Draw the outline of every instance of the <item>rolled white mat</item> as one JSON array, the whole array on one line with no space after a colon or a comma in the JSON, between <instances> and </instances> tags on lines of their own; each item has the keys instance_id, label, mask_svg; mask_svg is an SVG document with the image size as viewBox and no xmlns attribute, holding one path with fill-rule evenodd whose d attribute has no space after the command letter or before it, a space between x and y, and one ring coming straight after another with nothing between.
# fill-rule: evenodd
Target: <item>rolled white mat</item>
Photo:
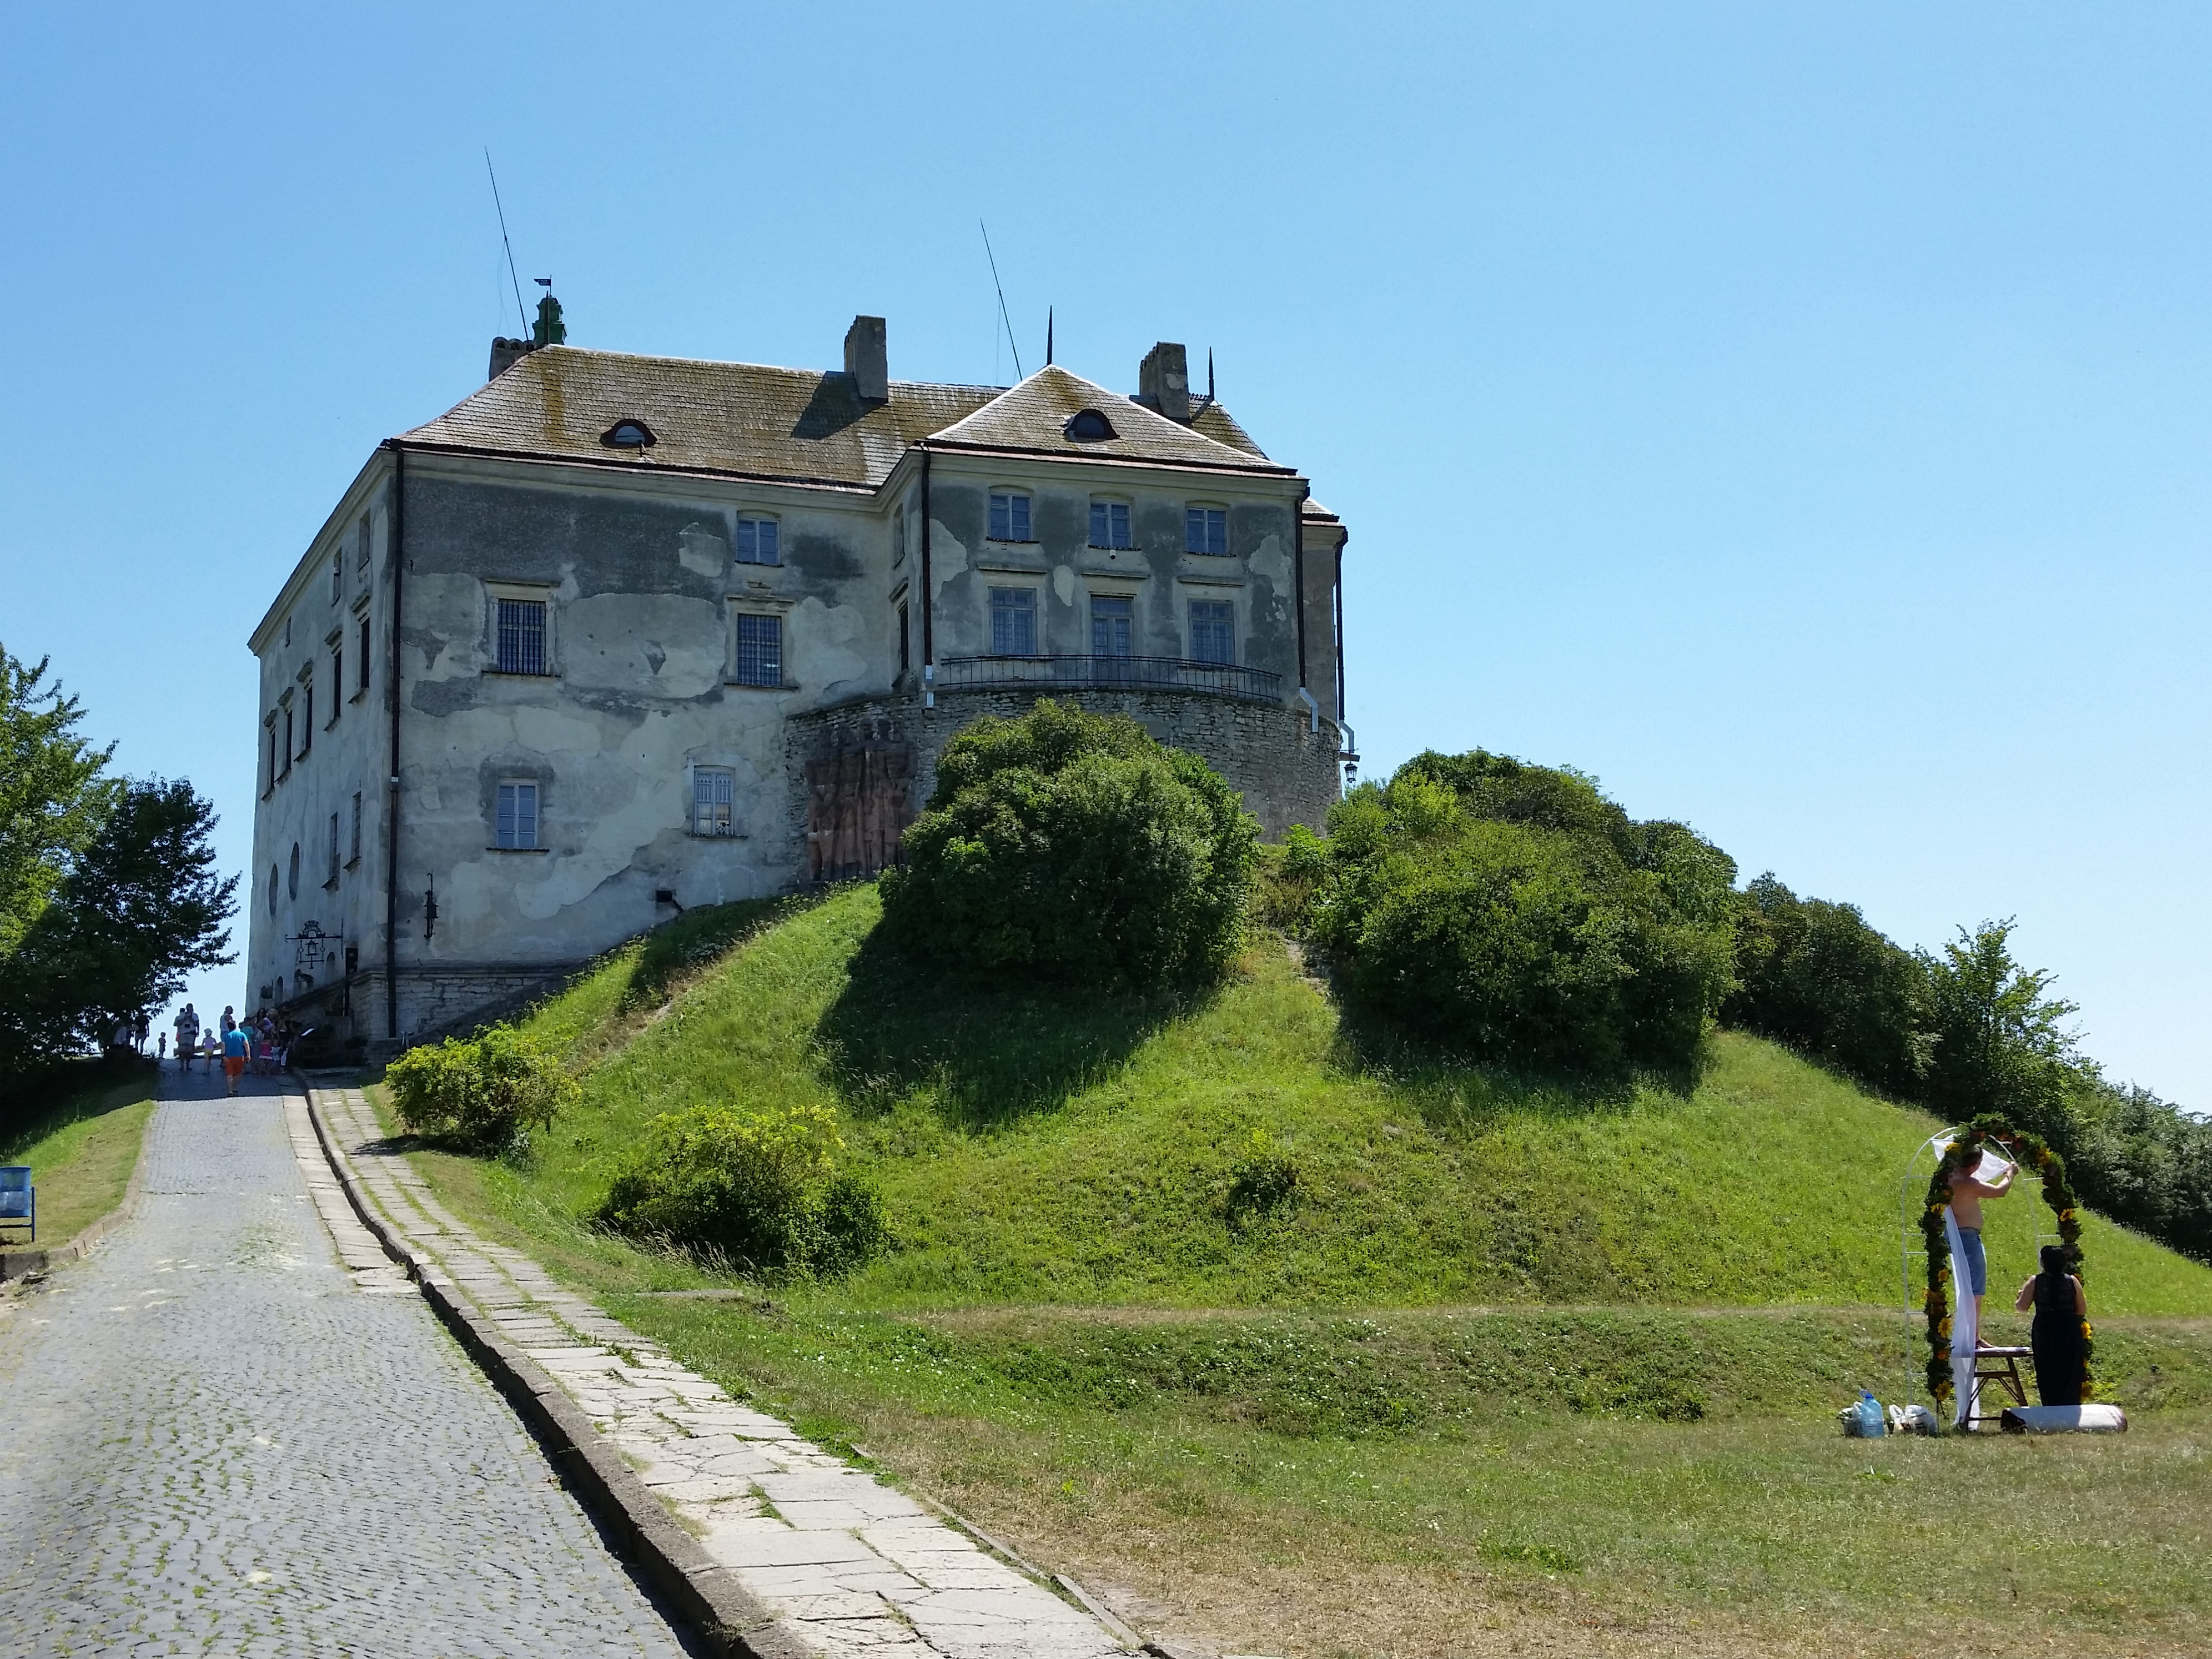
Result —
<instances>
[{"instance_id":1,"label":"rolled white mat","mask_svg":"<svg viewBox=\"0 0 2212 1659\"><path fill-rule=\"evenodd\" d=\"M2124 1410L2117 1405L2095 1403L2075 1406L2034 1407L2008 1407L2001 1415L2001 1427L2006 1431L2032 1433L2089 1432L2124 1432L2129 1425Z\"/></svg>"}]
</instances>

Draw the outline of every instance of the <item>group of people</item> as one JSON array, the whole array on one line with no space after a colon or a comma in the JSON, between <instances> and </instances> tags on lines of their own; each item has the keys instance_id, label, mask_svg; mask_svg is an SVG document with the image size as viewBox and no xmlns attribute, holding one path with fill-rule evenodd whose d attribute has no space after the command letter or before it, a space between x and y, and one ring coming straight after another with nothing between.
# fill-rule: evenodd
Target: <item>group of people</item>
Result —
<instances>
[{"instance_id":1,"label":"group of people","mask_svg":"<svg viewBox=\"0 0 2212 1659\"><path fill-rule=\"evenodd\" d=\"M2039 1395L2044 1406L2080 1406L2086 1359L2081 1328L2087 1314L2086 1293L2078 1277L2071 1273L2064 1247L2047 1244L2039 1250L2039 1270L2022 1285L2014 1300L2017 1312L2033 1312L2031 1344ZM1981 1308L1988 1281L1987 1259L1982 1239L1982 1199L2003 1197L2010 1189L2020 1166L2008 1162L1992 1182L1980 1181L1975 1169L1956 1169L1949 1178L1952 1214L1960 1239L1960 1291L1974 1297L1976 1340L1983 1348L1993 1346L1979 1340Z\"/></svg>"},{"instance_id":2,"label":"group of people","mask_svg":"<svg viewBox=\"0 0 2212 1659\"><path fill-rule=\"evenodd\" d=\"M288 1064L290 1046L296 1034L290 1021L265 1010L241 1022L228 1005L215 1024L205 1027L189 1000L174 1019L176 1054L180 1068L188 1070L195 1056L201 1059L211 1072L220 1060L228 1094L236 1095L241 1077L250 1069L259 1074L274 1074ZM167 1058L167 1036L161 1037L162 1058Z\"/></svg>"}]
</instances>

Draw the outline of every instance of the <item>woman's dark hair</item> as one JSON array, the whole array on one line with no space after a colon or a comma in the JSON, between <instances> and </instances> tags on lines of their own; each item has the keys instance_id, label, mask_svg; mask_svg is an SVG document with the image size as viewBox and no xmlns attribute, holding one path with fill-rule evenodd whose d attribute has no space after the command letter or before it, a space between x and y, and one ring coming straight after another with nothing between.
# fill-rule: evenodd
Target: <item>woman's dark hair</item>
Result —
<instances>
[{"instance_id":1,"label":"woman's dark hair","mask_svg":"<svg viewBox=\"0 0 2212 1659\"><path fill-rule=\"evenodd\" d=\"M2069 1270L2067 1252L2063 1245L2043 1245L2040 1250L2041 1268L2044 1273L2055 1275L2066 1275Z\"/></svg>"}]
</instances>

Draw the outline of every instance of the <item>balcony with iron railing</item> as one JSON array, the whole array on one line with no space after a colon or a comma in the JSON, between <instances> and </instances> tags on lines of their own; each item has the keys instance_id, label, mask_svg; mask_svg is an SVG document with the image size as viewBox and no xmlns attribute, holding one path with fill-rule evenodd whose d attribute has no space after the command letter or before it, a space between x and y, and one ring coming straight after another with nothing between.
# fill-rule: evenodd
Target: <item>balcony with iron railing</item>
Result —
<instances>
[{"instance_id":1,"label":"balcony with iron railing","mask_svg":"<svg viewBox=\"0 0 2212 1659\"><path fill-rule=\"evenodd\" d=\"M1234 665L1172 658L1077 654L951 657L938 662L934 684L938 691L968 689L1098 690L1124 691L1171 690L1193 691L1257 703L1280 704L1283 696L1280 674Z\"/></svg>"}]
</instances>

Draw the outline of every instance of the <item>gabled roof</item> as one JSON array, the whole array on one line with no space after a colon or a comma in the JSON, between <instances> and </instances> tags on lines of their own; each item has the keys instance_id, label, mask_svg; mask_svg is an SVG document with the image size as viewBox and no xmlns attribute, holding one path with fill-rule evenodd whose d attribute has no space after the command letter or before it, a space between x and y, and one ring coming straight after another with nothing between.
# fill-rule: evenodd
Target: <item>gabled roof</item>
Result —
<instances>
[{"instance_id":1,"label":"gabled roof","mask_svg":"<svg viewBox=\"0 0 2212 1659\"><path fill-rule=\"evenodd\" d=\"M1086 380L1058 366L1046 366L976 411L932 436L932 448L966 448L1000 453L1091 458L1289 476L1290 472L1253 449L1237 448L1164 416L1130 398ZM1092 410L1106 416L1115 435L1096 441L1079 442L1065 431L1072 416Z\"/></svg>"},{"instance_id":2,"label":"gabled roof","mask_svg":"<svg viewBox=\"0 0 2212 1659\"><path fill-rule=\"evenodd\" d=\"M609 465L637 470L717 474L875 489L911 447L926 439L957 447L1128 460L1282 475L1218 404L1207 405L1188 428L1054 366L1010 389L892 380L886 404L863 404L849 374L554 347L532 351L441 417L402 435L409 447L450 453ZM1082 408L1098 408L1120 435L1099 444L1073 444L1060 429ZM642 451L609 447L601 437L625 417L644 422L655 441Z\"/></svg>"}]
</instances>

